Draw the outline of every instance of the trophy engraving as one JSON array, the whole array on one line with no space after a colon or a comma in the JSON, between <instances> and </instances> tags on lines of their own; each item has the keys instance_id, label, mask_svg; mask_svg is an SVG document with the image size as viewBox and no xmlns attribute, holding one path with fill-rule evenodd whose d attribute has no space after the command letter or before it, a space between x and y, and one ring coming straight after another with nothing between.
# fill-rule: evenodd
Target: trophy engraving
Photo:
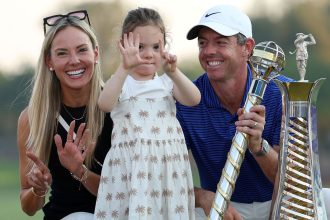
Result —
<instances>
[{"instance_id":1,"label":"trophy engraving","mask_svg":"<svg viewBox=\"0 0 330 220\"><path fill-rule=\"evenodd\" d=\"M297 33L296 36L297 37L295 41L294 42L296 49L294 52L290 52L290 54L292 54L296 53L296 57L297 67L300 77L300 81L304 81L305 76L306 72L306 68L307 64L308 56L307 46L316 44L315 38L314 38L312 34L304 35L306 34L301 33ZM311 40L306 40L309 38Z\"/></svg>"},{"instance_id":2,"label":"trophy engraving","mask_svg":"<svg viewBox=\"0 0 330 220\"><path fill-rule=\"evenodd\" d=\"M296 56L298 72L300 76L300 80L295 82L282 82L275 80L282 93L283 101L283 134L281 138L279 164L279 172L274 185L274 191L270 219L276 220L279 219L323 219L327 219L323 197L321 193L322 187L319 163L317 132L316 101L319 89L325 79L323 78L311 83L304 79L306 70L305 70L307 59L307 45L316 43L311 34L307 35L297 33L297 39L293 42L296 46ZM310 43L304 40L310 36Z\"/></svg>"},{"instance_id":3,"label":"trophy engraving","mask_svg":"<svg viewBox=\"0 0 330 220\"><path fill-rule=\"evenodd\" d=\"M260 104L269 81L278 75L279 72L284 68L285 58L283 50L273 41L260 42L255 46L253 55L249 61L249 65L253 73L253 78L247 98L244 105L244 111L249 111L253 105ZM214 201L209 214L208 219L215 220L223 219L226 210L234 189L237 178L239 174L240 168L244 158L248 143L248 135L242 132L236 131L230 150L227 156L227 160L223 169L217 188Z\"/></svg>"}]
</instances>

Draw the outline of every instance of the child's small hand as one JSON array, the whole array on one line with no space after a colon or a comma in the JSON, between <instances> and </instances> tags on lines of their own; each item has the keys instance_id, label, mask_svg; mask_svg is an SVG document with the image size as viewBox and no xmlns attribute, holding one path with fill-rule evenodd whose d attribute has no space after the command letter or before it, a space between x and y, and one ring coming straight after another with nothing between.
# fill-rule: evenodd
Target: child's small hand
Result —
<instances>
[{"instance_id":1,"label":"child's small hand","mask_svg":"<svg viewBox=\"0 0 330 220\"><path fill-rule=\"evenodd\" d=\"M159 42L159 43L161 46L161 51L160 49L161 56L163 60L162 65L164 72L168 74L173 74L175 71L177 67L177 57L174 55L170 54L166 51L164 51L164 47L162 43L163 42Z\"/></svg>"},{"instance_id":2,"label":"child's small hand","mask_svg":"<svg viewBox=\"0 0 330 220\"><path fill-rule=\"evenodd\" d=\"M139 52L139 50L140 38L138 33L135 38L133 34L131 31L128 35L125 33L122 40L118 43L119 48L122 56L122 60L124 68L127 69L131 69L141 64L148 64L149 62L150 61L141 58Z\"/></svg>"}]
</instances>

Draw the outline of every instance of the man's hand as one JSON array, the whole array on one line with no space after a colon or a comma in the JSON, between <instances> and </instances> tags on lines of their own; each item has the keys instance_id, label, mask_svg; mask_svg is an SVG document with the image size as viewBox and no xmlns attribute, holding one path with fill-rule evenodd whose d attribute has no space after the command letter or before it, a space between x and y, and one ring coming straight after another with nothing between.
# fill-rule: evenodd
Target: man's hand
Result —
<instances>
[{"instance_id":1,"label":"man's hand","mask_svg":"<svg viewBox=\"0 0 330 220\"><path fill-rule=\"evenodd\" d=\"M224 220L243 220L243 219L235 208L229 203L228 206L227 210L224 216Z\"/></svg>"},{"instance_id":2,"label":"man's hand","mask_svg":"<svg viewBox=\"0 0 330 220\"><path fill-rule=\"evenodd\" d=\"M246 134L249 135L249 144L248 148L253 152L257 152L260 150L261 146L262 139L262 135L265 125L265 107L262 105L256 105L252 107L251 106L250 112L246 112L241 108L237 111L238 116L238 120L235 124L237 130Z\"/></svg>"},{"instance_id":3,"label":"man's hand","mask_svg":"<svg viewBox=\"0 0 330 220\"><path fill-rule=\"evenodd\" d=\"M215 193L204 189L195 187L195 199L196 207L201 207L204 211L205 215L208 216L210 212L215 196ZM224 220L242 220L242 218L236 209L229 203L228 206L227 210L224 216Z\"/></svg>"}]
</instances>

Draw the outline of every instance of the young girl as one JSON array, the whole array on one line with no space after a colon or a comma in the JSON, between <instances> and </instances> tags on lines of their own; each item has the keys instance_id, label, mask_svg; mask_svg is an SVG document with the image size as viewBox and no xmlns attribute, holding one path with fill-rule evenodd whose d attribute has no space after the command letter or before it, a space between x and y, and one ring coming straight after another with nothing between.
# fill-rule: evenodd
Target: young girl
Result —
<instances>
[{"instance_id":1,"label":"young girl","mask_svg":"<svg viewBox=\"0 0 330 220\"><path fill-rule=\"evenodd\" d=\"M106 157L102 171L94 219L181 219L194 219L194 196L192 176L184 137L179 123L176 118L175 100L185 105L193 106L198 104L200 100L200 92L194 85L176 66L176 57L165 52L164 45L166 40L164 24L158 12L147 8L139 8L129 12L123 24L122 37L119 47L122 58L122 62L113 76L107 82L99 98L99 106L102 110L107 112L111 111L111 116L114 121L114 129L112 133L112 146ZM162 68L165 73L160 76L156 73Z\"/></svg>"}]
</instances>

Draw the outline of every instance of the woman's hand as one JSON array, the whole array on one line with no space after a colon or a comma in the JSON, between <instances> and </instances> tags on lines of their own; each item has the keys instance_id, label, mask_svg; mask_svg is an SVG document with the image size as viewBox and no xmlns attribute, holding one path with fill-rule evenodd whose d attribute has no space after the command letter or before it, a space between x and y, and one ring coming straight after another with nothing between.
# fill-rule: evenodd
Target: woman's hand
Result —
<instances>
[{"instance_id":1,"label":"woman's hand","mask_svg":"<svg viewBox=\"0 0 330 220\"><path fill-rule=\"evenodd\" d=\"M64 147L63 146L61 137L57 133L54 137L55 142L60 162L69 172L77 176L81 176L82 166L84 162L86 155L91 151L94 144L91 140L90 132L89 129L85 129L86 124L84 122L79 126L75 140L73 140L74 129L75 125L75 121L72 121L67 135L67 140Z\"/></svg>"},{"instance_id":2,"label":"woman's hand","mask_svg":"<svg viewBox=\"0 0 330 220\"><path fill-rule=\"evenodd\" d=\"M27 180L29 185L32 187L33 193L40 197L44 197L48 190L48 189L52 182L52 177L50 172L47 166L33 153L29 151L26 152L27 157L31 159L34 163L31 170L27 175Z\"/></svg>"}]
</instances>

